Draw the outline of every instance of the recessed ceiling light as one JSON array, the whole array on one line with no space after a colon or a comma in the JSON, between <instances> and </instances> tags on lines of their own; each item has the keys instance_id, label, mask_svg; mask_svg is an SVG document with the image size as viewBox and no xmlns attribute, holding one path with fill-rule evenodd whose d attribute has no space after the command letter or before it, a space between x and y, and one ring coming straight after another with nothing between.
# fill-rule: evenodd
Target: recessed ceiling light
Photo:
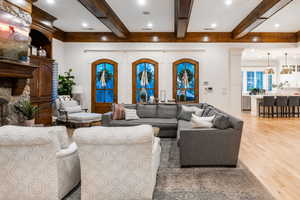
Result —
<instances>
[{"instance_id":1,"label":"recessed ceiling light","mask_svg":"<svg viewBox=\"0 0 300 200\"><path fill-rule=\"evenodd\" d=\"M229 6L232 5L233 1L232 3L232 0L225 0L224 4L225 2L225 5Z\"/></svg>"},{"instance_id":2,"label":"recessed ceiling light","mask_svg":"<svg viewBox=\"0 0 300 200\"><path fill-rule=\"evenodd\" d=\"M83 27L88 27L88 24L84 22L82 24Z\"/></svg>"},{"instance_id":3,"label":"recessed ceiling light","mask_svg":"<svg viewBox=\"0 0 300 200\"><path fill-rule=\"evenodd\" d=\"M203 39L204 42L208 42L209 41L209 37L208 36L204 36Z\"/></svg>"},{"instance_id":4,"label":"recessed ceiling light","mask_svg":"<svg viewBox=\"0 0 300 200\"><path fill-rule=\"evenodd\" d=\"M252 40L253 42L257 42L258 41L258 37L253 37Z\"/></svg>"},{"instance_id":5,"label":"recessed ceiling light","mask_svg":"<svg viewBox=\"0 0 300 200\"><path fill-rule=\"evenodd\" d=\"M217 26L217 24L216 23L212 23L211 26L211 28L216 28Z\"/></svg>"},{"instance_id":6,"label":"recessed ceiling light","mask_svg":"<svg viewBox=\"0 0 300 200\"><path fill-rule=\"evenodd\" d=\"M147 25L148 28L152 28L153 26L153 25L150 21Z\"/></svg>"},{"instance_id":7,"label":"recessed ceiling light","mask_svg":"<svg viewBox=\"0 0 300 200\"><path fill-rule=\"evenodd\" d=\"M47 3L50 4L54 4L55 2L55 0L47 0Z\"/></svg>"},{"instance_id":8,"label":"recessed ceiling light","mask_svg":"<svg viewBox=\"0 0 300 200\"><path fill-rule=\"evenodd\" d=\"M146 0L137 0L137 3L141 6L147 5L146 4Z\"/></svg>"},{"instance_id":9,"label":"recessed ceiling light","mask_svg":"<svg viewBox=\"0 0 300 200\"><path fill-rule=\"evenodd\" d=\"M152 40L155 42L158 42L159 41L159 37L157 36L153 36Z\"/></svg>"},{"instance_id":10,"label":"recessed ceiling light","mask_svg":"<svg viewBox=\"0 0 300 200\"><path fill-rule=\"evenodd\" d=\"M273 26L276 28L279 28L280 26L281 25L277 23Z\"/></svg>"},{"instance_id":11,"label":"recessed ceiling light","mask_svg":"<svg viewBox=\"0 0 300 200\"><path fill-rule=\"evenodd\" d=\"M102 36L101 39L103 41L107 41L108 38L106 36Z\"/></svg>"}]
</instances>

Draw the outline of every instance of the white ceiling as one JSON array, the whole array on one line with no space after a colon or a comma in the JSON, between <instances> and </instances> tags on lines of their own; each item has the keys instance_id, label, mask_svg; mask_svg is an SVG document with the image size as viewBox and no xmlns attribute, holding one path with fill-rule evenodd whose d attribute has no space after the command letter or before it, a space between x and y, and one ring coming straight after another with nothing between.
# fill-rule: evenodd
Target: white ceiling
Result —
<instances>
[{"instance_id":1,"label":"white ceiling","mask_svg":"<svg viewBox=\"0 0 300 200\"><path fill-rule=\"evenodd\" d=\"M140 0L107 0L107 2L117 14L120 17L122 21L127 27L131 32L144 32L143 28L147 26L148 23L153 23L152 32L174 32L174 0L144 0L146 5L140 6L137 2ZM143 15L143 11L146 11L150 12L150 15Z\"/></svg>"},{"instance_id":2,"label":"white ceiling","mask_svg":"<svg viewBox=\"0 0 300 200\"><path fill-rule=\"evenodd\" d=\"M191 15L190 22L188 29L189 32L201 32L205 31L204 28L210 28L211 24L215 23L217 26L214 31L217 32L231 32L250 12L263 0L232 0L232 4L228 7L225 3L224 4L225 0L195 0ZM212 32L209 29L208 32Z\"/></svg>"},{"instance_id":3,"label":"white ceiling","mask_svg":"<svg viewBox=\"0 0 300 200\"><path fill-rule=\"evenodd\" d=\"M131 32L143 32L147 31L156 32L174 32L174 0L106 0L112 8ZM230 7L224 3L231 0L194 0L194 4L188 29L189 32L202 32L206 31L225 32L230 32L240 23L242 19L246 17L262 0L232 0ZM55 0L54 4L47 3L47 0L39 0L35 5L58 18L53 25L67 32L82 32L86 31L103 32L111 31L106 27L84 7L76 0ZM254 30L261 32L295 32L300 30L300 25L299 21L300 15L300 0L295 0L277 13L270 19ZM93 28L95 30L84 30L81 23L87 23L89 28ZM153 24L152 30L143 30L149 23ZM206 28L210 28L213 23L217 24L214 30L203 30ZM143 11L148 11L151 15L143 15ZM275 28L274 24L280 24L280 27ZM145 2L142 7L139 2Z\"/></svg>"},{"instance_id":4,"label":"white ceiling","mask_svg":"<svg viewBox=\"0 0 300 200\"><path fill-rule=\"evenodd\" d=\"M54 23L55 26L67 32L87 32L85 31L92 32L92 31L99 32L106 32L111 31L105 26L84 7L76 0L55 0L55 4L48 4L46 0L39 0L35 5L44 10L58 19ZM89 28L90 27L95 30L83 30L82 23L87 23Z\"/></svg>"},{"instance_id":5,"label":"white ceiling","mask_svg":"<svg viewBox=\"0 0 300 200\"><path fill-rule=\"evenodd\" d=\"M300 0L294 0L288 5L273 16L261 25L254 30L256 32L296 32L300 30L300 25L299 21L300 15ZM281 26L277 28L273 25L278 24Z\"/></svg>"},{"instance_id":6,"label":"white ceiling","mask_svg":"<svg viewBox=\"0 0 300 200\"><path fill-rule=\"evenodd\" d=\"M265 49L260 49L248 48L250 49L246 49L243 51L242 58L244 60L267 60L268 54L269 52L270 54L270 59L276 60L281 59L282 59L285 57L285 53L288 53L288 56L289 58L300 59L300 48L272 48L268 49L264 48Z\"/></svg>"}]
</instances>

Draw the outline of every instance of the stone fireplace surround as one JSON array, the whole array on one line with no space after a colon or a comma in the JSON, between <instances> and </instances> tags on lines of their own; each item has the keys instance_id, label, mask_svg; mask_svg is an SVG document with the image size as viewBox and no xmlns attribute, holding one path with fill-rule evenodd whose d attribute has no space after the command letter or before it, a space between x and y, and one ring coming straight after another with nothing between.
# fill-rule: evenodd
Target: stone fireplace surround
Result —
<instances>
[{"instance_id":1,"label":"stone fireplace surround","mask_svg":"<svg viewBox=\"0 0 300 200\"><path fill-rule=\"evenodd\" d=\"M21 95L17 96L12 96L12 89L10 88L4 88L0 86L0 126L10 124L18 124L24 120L23 118L14 111L14 104L21 100L29 100L30 98L30 89L29 84L27 84L24 89L23 93ZM1 102L8 102L2 104ZM28 80L27 83L29 82Z\"/></svg>"}]
</instances>

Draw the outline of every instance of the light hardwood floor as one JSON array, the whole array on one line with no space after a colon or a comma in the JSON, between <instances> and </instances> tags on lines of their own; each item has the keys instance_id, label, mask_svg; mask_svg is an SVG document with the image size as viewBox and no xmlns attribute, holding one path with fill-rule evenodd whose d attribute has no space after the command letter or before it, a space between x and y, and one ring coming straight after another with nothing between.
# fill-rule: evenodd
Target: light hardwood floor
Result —
<instances>
[{"instance_id":1,"label":"light hardwood floor","mask_svg":"<svg viewBox=\"0 0 300 200\"><path fill-rule=\"evenodd\" d=\"M275 118L271 119L266 119L254 117L247 113L240 114L245 121L240 153L240 159L249 169L265 186L277 200L300 200L300 118L280 119Z\"/></svg>"}]
</instances>

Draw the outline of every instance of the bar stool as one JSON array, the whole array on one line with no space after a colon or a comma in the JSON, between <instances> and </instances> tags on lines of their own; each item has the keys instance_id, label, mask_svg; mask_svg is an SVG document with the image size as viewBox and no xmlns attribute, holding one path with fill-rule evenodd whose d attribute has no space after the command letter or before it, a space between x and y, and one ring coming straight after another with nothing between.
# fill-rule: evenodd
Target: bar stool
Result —
<instances>
[{"instance_id":1,"label":"bar stool","mask_svg":"<svg viewBox=\"0 0 300 200\"><path fill-rule=\"evenodd\" d=\"M286 96L277 96L276 101L276 113L277 117L279 117L279 113L280 115L280 117L284 117L286 116L287 118L288 114L288 97ZM279 107L280 108L280 114L279 112Z\"/></svg>"},{"instance_id":2,"label":"bar stool","mask_svg":"<svg viewBox=\"0 0 300 200\"><path fill-rule=\"evenodd\" d=\"M300 103L300 97L298 96L289 96L288 99L288 113L290 118L292 114L292 117L295 117L296 113L299 118L300 113L300 107L299 109Z\"/></svg>"},{"instance_id":3,"label":"bar stool","mask_svg":"<svg viewBox=\"0 0 300 200\"><path fill-rule=\"evenodd\" d=\"M263 101L259 103L259 116L263 115L263 117L270 117L270 116L274 117L274 111L275 101L275 97L273 96L264 96L263 99ZM261 107L263 108L262 113L261 111ZM267 113L266 111L267 109Z\"/></svg>"}]
</instances>

